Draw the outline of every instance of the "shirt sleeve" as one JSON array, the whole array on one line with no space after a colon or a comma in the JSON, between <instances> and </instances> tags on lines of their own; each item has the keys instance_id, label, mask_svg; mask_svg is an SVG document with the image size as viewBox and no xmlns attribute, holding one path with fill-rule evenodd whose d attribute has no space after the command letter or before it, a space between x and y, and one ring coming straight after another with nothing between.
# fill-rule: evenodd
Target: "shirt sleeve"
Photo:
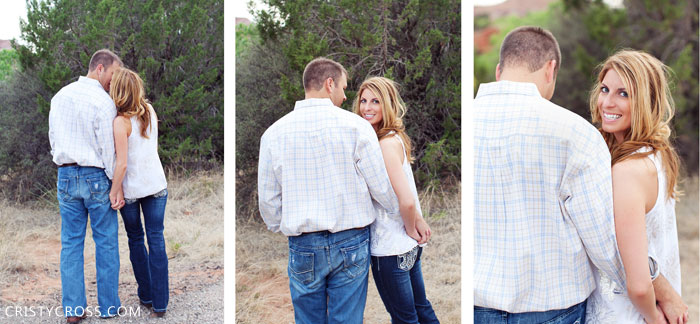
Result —
<instances>
[{"instance_id":1,"label":"shirt sleeve","mask_svg":"<svg viewBox=\"0 0 700 324\"><path fill-rule=\"evenodd\" d=\"M611 168L610 156L606 145L598 134L589 134L588 139L581 135L574 145L576 147L571 157L574 161L570 172L566 173L560 193L560 200L563 204L563 209L566 215L570 218L577 230L588 256L595 266L622 287L626 287L623 267L616 242L612 195Z\"/></svg>"},{"instance_id":2,"label":"shirt sleeve","mask_svg":"<svg viewBox=\"0 0 700 324\"><path fill-rule=\"evenodd\" d=\"M270 231L279 232L282 215L282 194L281 185L275 173L274 162L271 150L271 145L264 135L261 140L258 170L258 192L259 208L261 216Z\"/></svg>"},{"instance_id":3,"label":"shirt sleeve","mask_svg":"<svg viewBox=\"0 0 700 324\"><path fill-rule=\"evenodd\" d=\"M51 104L51 108L49 114L49 128L48 135L51 149L50 152L53 158L55 152L54 151L55 142L54 119L55 110L53 109L54 101L52 98Z\"/></svg>"},{"instance_id":4,"label":"shirt sleeve","mask_svg":"<svg viewBox=\"0 0 700 324\"><path fill-rule=\"evenodd\" d=\"M369 192L373 200L380 204L388 213L398 213L399 208L397 199L390 182L376 134L368 122L365 129L360 128L355 155L355 161L356 167L368 186Z\"/></svg>"},{"instance_id":5,"label":"shirt sleeve","mask_svg":"<svg viewBox=\"0 0 700 324\"><path fill-rule=\"evenodd\" d=\"M112 180L115 166L115 152L113 128L113 121L116 116L109 111L117 111L112 102L112 106L108 109L100 110L95 116L94 127L96 142L98 146L97 148L102 160L107 177Z\"/></svg>"}]
</instances>

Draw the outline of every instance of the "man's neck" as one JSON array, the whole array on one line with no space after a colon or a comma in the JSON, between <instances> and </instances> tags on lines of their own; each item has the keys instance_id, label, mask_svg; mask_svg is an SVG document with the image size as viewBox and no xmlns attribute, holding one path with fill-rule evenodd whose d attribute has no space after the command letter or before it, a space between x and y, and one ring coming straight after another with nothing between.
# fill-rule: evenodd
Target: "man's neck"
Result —
<instances>
[{"instance_id":1,"label":"man's neck","mask_svg":"<svg viewBox=\"0 0 700 324\"><path fill-rule=\"evenodd\" d=\"M95 70L88 72L89 73L85 76L88 78L92 79L97 80L99 81L96 70Z\"/></svg>"},{"instance_id":2,"label":"man's neck","mask_svg":"<svg viewBox=\"0 0 700 324\"><path fill-rule=\"evenodd\" d=\"M305 92L305 99L330 99L330 95L324 91L309 91Z\"/></svg>"},{"instance_id":3,"label":"man's neck","mask_svg":"<svg viewBox=\"0 0 700 324\"><path fill-rule=\"evenodd\" d=\"M515 82L532 83L537 84L536 80L538 80L534 74L522 69L509 69L502 72L500 76L499 81L510 81Z\"/></svg>"},{"instance_id":4,"label":"man's neck","mask_svg":"<svg viewBox=\"0 0 700 324\"><path fill-rule=\"evenodd\" d=\"M515 82L530 83L535 84L541 96L545 99L545 88L540 79L535 73L524 72L516 73L503 71L505 72L500 75L499 81L510 81Z\"/></svg>"}]
</instances>

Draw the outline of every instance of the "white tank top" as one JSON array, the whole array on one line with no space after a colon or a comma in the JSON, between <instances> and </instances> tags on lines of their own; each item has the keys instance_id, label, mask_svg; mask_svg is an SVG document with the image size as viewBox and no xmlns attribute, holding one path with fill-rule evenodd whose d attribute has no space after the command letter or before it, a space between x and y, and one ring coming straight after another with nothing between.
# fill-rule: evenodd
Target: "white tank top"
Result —
<instances>
[{"instance_id":1,"label":"white tank top","mask_svg":"<svg viewBox=\"0 0 700 324\"><path fill-rule=\"evenodd\" d=\"M400 213L389 214L381 207L377 203L373 201L375 208L378 212L377 218L371 225L371 247L370 251L372 256L390 256L402 254L409 251L417 245L417 241L412 238L406 233L403 220ZM406 155L404 143L399 136L394 135L393 138L397 139L401 144L403 148L404 156L402 167L405 174L416 203L416 208L422 216L421 206L418 198L417 191L411 167ZM392 194L393 198L398 200L394 192Z\"/></svg>"},{"instance_id":2,"label":"white tank top","mask_svg":"<svg viewBox=\"0 0 700 324\"><path fill-rule=\"evenodd\" d=\"M660 272L668 281L677 293L681 295L681 268L680 264L678 240L675 211L675 200L667 195L667 180L660 154L657 152L646 157L652 161L656 168L657 174L658 192L655 204L645 217L648 246L648 254L657 260ZM611 323L636 324L644 324L644 318L631 302L624 287L620 287L604 275L594 270L597 287L588 300L586 320L586 324ZM641 153L648 152L651 148L645 147L636 151Z\"/></svg>"},{"instance_id":3,"label":"white tank top","mask_svg":"<svg viewBox=\"0 0 700 324\"><path fill-rule=\"evenodd\" d=\"M132 116L130 119L132 129L128 139L128 153L127 168L123 183L124 199L136 199L145 197L159 192L166 188L167 184L163 168L159 158L157 149L158 127L158 123L152 106L149 103L150 119L150 125L146 131L148 138L142 137L141 134L140 122L136 116Z\"/></svg>"}]
</instances>

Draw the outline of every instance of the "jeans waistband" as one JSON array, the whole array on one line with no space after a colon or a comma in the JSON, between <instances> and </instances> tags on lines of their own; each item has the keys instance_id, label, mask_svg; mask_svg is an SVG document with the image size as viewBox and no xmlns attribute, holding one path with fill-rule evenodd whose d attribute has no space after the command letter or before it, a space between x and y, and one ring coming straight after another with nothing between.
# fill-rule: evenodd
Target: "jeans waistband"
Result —
<instances>
[{"instance_id":1,"label":"jeans waistband","mask_svg":"<svg viewBox=\"0 0 700 324\"><path fill-rule=\"evenodd\" d=\"M288 238L290 245L306 246L332 245L355 237L359 235L365 235L369 236L369 226L350 229L333 233L329 231L321 231L306 233L296 236L289 236Z\"/></svg>"},{"instance_id":2,"label":"jeans waistband","mask_svg":"<svg viewBox=\"0 0 700 324\"><path fill-rule=\"evenodd\" d=\"M86 176L97 173L101 173L106 175L103 168L88 166L71 165L69 166L63 166L58 168L58 177L65 176Z\"/></svg>"}]
</instances>

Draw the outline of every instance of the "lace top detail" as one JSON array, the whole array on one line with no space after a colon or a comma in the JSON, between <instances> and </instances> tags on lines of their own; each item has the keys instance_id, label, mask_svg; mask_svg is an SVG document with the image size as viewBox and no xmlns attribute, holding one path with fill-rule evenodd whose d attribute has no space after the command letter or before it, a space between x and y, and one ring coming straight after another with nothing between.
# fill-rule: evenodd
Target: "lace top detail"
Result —
<instances>
[{"instance_id":1,"label":"lace top detail","mask_svg":"<svg viewBox=\"0 0 700 324\"><path fill-rule=\"evenodd\" d=\"M371 226L371 256L389 256L402 254L408 252L416 246L417 242L406 233L404 226L403 220L399 212L395 213L388 213L373 201L378 212L377 218ZM406 156L404 144L400 137L396 136L394 132L390 132L389 135L394 134L393 138L398 140L404 149L404 158L402 163L402 167L416 202L416 208L421 214L421 208L411 167ZM394 192L392 192L393 198L399 201Z\"/></svg>"},{"instance_id":2,"label":"lace top detail","mask_svg":"<svg viewBox=\"0 0 700 324\"><path fill-rule=\"evenodd\" d=\"M645 216L648 245L648 253L657 261L660 271L676 291L681 295L681 280L677 230L675 212L675 200L668 197L666 187L667 182L662 162L658 153L646 156L654 163L657 171L658 193L655 205ZM631 302L624 287L620 287L604 275L595 270L594 273L596 278L597 288L592 294L587 305L586 323L644 323L644 319ZM651 148L642 148L636 152L648 152Z\"/></svg>"}]
</instances>

